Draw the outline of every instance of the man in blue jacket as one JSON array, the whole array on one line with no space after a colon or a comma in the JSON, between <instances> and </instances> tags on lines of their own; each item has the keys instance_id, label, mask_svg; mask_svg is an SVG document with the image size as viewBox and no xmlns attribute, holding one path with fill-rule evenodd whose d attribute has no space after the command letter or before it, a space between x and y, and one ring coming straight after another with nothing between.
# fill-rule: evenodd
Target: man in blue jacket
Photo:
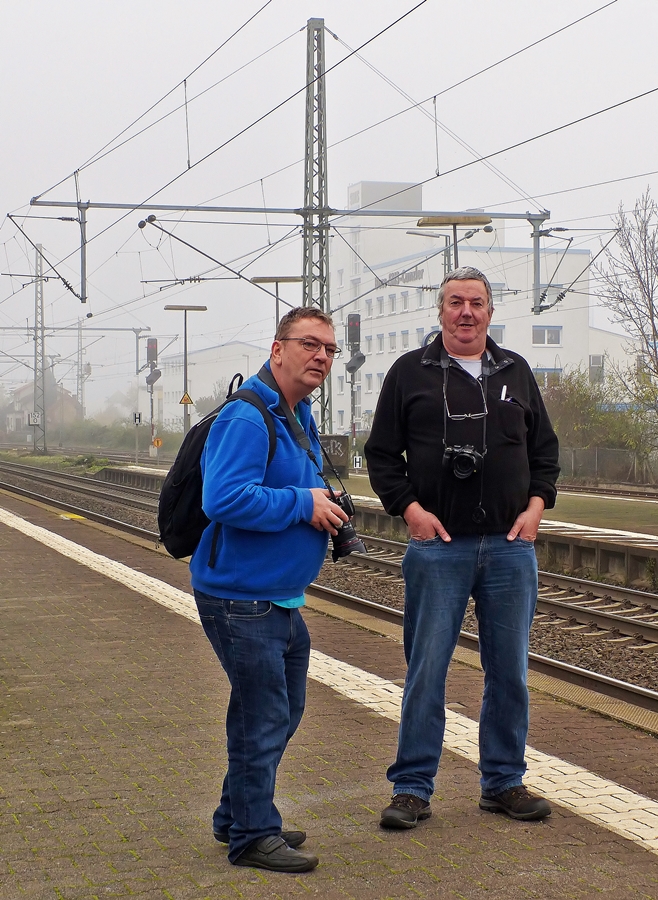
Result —
<instances>
[{"instance_id":1,"label":"man in blue jacket","mask_svg":"<svg viewBox=\"0 0 658 900\"><path fill-rule=\"evenodd\" d=\"M349 518L329 497L317 468L299 444L283 411L286 402L310 440L316 459L322 458L308 395L322 384L339 352L331 319L315 307L293 308L279 323L267 366L269 386L256 375L243 384L262 398L273 417L277 441L274 455L268 466L269 434L262 415L251 403L237 401L226 405L211 427L202 458L204 511L210 520L190 564L194 592L202 625L229 679L231 691L226 720L228 765L220 802L213 816L214 838L229 845L228 858L233 864L287 872L309 871L318 864L317 856L299 849L306 837L304 831L282 831L282 819L273 801L277 766L303 715L310 646L308 631L298 608L304 605L304 590L318 574L325 557L329 537ZM215 523L221 523L214 566L209 565Z\"/></svg>"}]
</instances>

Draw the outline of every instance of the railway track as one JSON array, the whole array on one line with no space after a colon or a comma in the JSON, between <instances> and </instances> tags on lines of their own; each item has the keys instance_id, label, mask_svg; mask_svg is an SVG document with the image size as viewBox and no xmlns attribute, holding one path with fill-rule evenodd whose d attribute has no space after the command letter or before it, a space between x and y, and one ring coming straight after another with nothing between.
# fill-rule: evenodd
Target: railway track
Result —
<instances>
[{"instance_id":1,"label":"railway track","mask_svg":"<svg viewBox=\"0 0 658 900\"><path fill-rule=\"evenodd\" d=\"M529 668L533 671L565 681L654 712L658 712L658 692L653 691L593 672L531 652L529 656ZM403 613L388 606L343 593L319 584L314 583L309 586L309 590L315 596L341 608L355 610L378 620L402 625ZM458 645L477 652L479 644L477 635L461 630Z\"/></svg>"},{"instance_id":2,"label":"railway track","mask_svg":"<svg viewBox=\"0 0 658 900\"><path fill-rule=\"evenodd\" d=\"M535 622L562 620L565 628L580 632L588 638L609 640L620 643L640 642L643 649L658 648L658 595L540 571L540 588ZM0 471L29 480L30 487L22 489L23 496L45 499L31 490L33 483L59 490L72 491L95 500L155 514L157 510L157 493L124 485L111 485L71 474L51 471L32 466L0 462ZM349 557L351 566L365 567L401 577L401 564L406 545L401 542L368 536L364 539L370 551L367 555L355 553ZM56 501L71 513L91 518L96 515L86 507ZM9 490L20 489L1 481L0 486ZM111 519L116 526L120 519Z\"/></svg>"},{"instance_id":3,"label":"railway track","mask_svg":"<svg viewBox=\"0 0 658 900\"><path fill-rule=\"evenodd\" d=\"M607 638L628 643L635 648L641 642L645 648L658 641L658 596L595 584L542 572L543 583L540 592L538 620L558 616L566 620L566 627L588 629L593 639ZM529 661L532 669L658 713L658 692L534 653ZM83 517L154 543L159 539L157 533L76 505L56 500L23 487L0 482L0 488L61 509L71 514ZM378 570L400 577L404 544L366 536L368 555L352 554L347 565ZM339 607L356 608L375 619L400 623L403 612L388 605L357 597L314 583L309 590ZM141 494L154 496L151 492L121 487L110 493L105 485L99 495L98 486L84 478L73 481L80 493L84 487L94 488L88 493L89 499L112 498L112 502L131 507ZM460 636L461 645L477 650L477 636L465 631ZM619 607L631 615L619 615ZM27 467L33 482L33 467ZM601 595L596 597L595 591L600 589ZM623 627L630 632L622 635ZM61 478L56 485L62 487ZM637 598L630 601L627 595Z\"/></svg>"},{"instance_id":4,"label":"railway track","mask_svg":"<svg viewBox=\"0 0 658 900\"><path fill-rule=\"evenodd\" d=\"M26 479L33 483L40 484L78 493L108 502L125 504L146 511L157 511L158 495L153 492L124 485L108 487L105 483L98 482L91 478L79 476L68 473L55 472L37 467L4 462L0 461L0 474L17 475Z\"/></svg>"},{"instance_id":5,"label":"railway track","mask_svg":"<svg viewBox=\"0 0 658 900\"><path fill-rule=\"evenodd\" d=\"M565 626L594 638L607 639L620 643L643 642L643 649L658 648L658 595L606 585L540 571L536 624L549 617L565 620ZM367 555L355 553L349 556L349 565L374 569L401 577L402 558L405 548L405 543L365 536L364 541L369 550Z\"/></svg>"},{"instance_id":6,"label":"railway track","mask_svg":"<svg viewBox=\"0 0 658 900\"><path fill-rule=\"evenodd\" d=\"M559 483L558 486L560 493L573 493L595 495L599 496L620 497L632 499L648 499L658 501L658 489L636 489L631 486L627 487L619 486L612 488L607 487L574 485Z\"/></svg>"}]
</instances>

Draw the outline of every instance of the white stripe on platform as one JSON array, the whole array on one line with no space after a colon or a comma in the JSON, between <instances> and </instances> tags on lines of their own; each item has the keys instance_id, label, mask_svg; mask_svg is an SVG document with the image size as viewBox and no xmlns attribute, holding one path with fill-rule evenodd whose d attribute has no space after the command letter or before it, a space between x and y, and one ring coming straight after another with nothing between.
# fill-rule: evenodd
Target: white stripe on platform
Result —
<instances>
[{"instance_id":1,"label":"white stripe on platform","mask_svg":"<svg viewBox=\"0 0 658 900\"><path fill-rule=\"evenodd\" d=\"M658 855L658 802L632 791L561 759L527 747L526 752L528 767L525 783L549 799L597 825L612 831ZM0 522L18 531L86 567L103 575L199 624L197 609L192 595L101 555L0 508ZM402 690L398 685L316 651L312 651L309 676L346 697L394 721L400 721ZM477 723L448 709L444 748L477 764L479 756Z\"/></svg>"}]
</instances>

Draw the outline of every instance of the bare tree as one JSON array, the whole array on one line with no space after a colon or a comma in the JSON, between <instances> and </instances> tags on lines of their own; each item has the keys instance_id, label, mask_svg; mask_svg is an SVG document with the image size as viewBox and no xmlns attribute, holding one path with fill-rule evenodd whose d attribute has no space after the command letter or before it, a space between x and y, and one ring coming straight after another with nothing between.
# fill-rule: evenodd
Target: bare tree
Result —
<instances>
[{"instance_id":1,"label":"bare tree","mask_svg":"<svg viewBox=\"0 0 658 900\"><path fill-rule=\"evenodd\" d=\"M620 206L615 222L618 232L616 240L604 253L604 263L596 268L601 281L598 293L602 302L613 314L615 319L637 343L642 359L641 368L653 379L658 379L658 206L647 191L638 199L632 212L628 213Z\"/></svg>"},{"instance_id":2,"label":"bare tree","mask_svg":"<svg viewBox=\"0 0 658 900\"><path fill-rule=\"evenodd\" d=\"M634 209L628 213L620 206L615 222L618 230L615 242L605 251L602 264L596 267L600 282L597 292L604 306L611 311L616 322L622 325L636 345L637 364L624 368L614 367L614 374L624 388L639 418L643 418L648 448L655 449L658 444L658 204L652 199L648 187L646 192L637 200Z\"/></svg>"}]
</instances>

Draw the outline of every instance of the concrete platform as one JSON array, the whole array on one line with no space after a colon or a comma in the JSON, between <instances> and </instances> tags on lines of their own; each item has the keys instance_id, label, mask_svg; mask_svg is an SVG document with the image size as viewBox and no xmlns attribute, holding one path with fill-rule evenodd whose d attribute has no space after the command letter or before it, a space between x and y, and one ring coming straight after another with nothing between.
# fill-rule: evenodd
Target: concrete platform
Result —
<instances>
[{"instance_id":1,"label":"concrete platform","mask_svg":"<svg viewBox=\"0 0 658 900\"><path fill-rule=\"evenodd\" d=\"M228 683L194 616L186 567L141 542L2 493L0 497L0 609L2 616L2 696L0 726L4 755L0 780L0 899L58 900L139 897L175 900L229 898L446 898L658 898L658 742L656 737L538 693L532 693L532 778L545 778L548 790L565 795L550 819L540 823L519 823L478 810L478 773L471 758L482 678L473 668L457 663L452 667L448 698L453 751L445 751L433 805L434 817L410 833L383 832L378 827L379 812L391 794L384 770L394 756L404 660L397 635L382 636L311 610L305 612L315 648L306 716L281 765L277 800L288 826L305 828L322 865L307 876L277 875L230 866L209 827L225 765L223 722Z\"/></svg>"}]
</instances>

